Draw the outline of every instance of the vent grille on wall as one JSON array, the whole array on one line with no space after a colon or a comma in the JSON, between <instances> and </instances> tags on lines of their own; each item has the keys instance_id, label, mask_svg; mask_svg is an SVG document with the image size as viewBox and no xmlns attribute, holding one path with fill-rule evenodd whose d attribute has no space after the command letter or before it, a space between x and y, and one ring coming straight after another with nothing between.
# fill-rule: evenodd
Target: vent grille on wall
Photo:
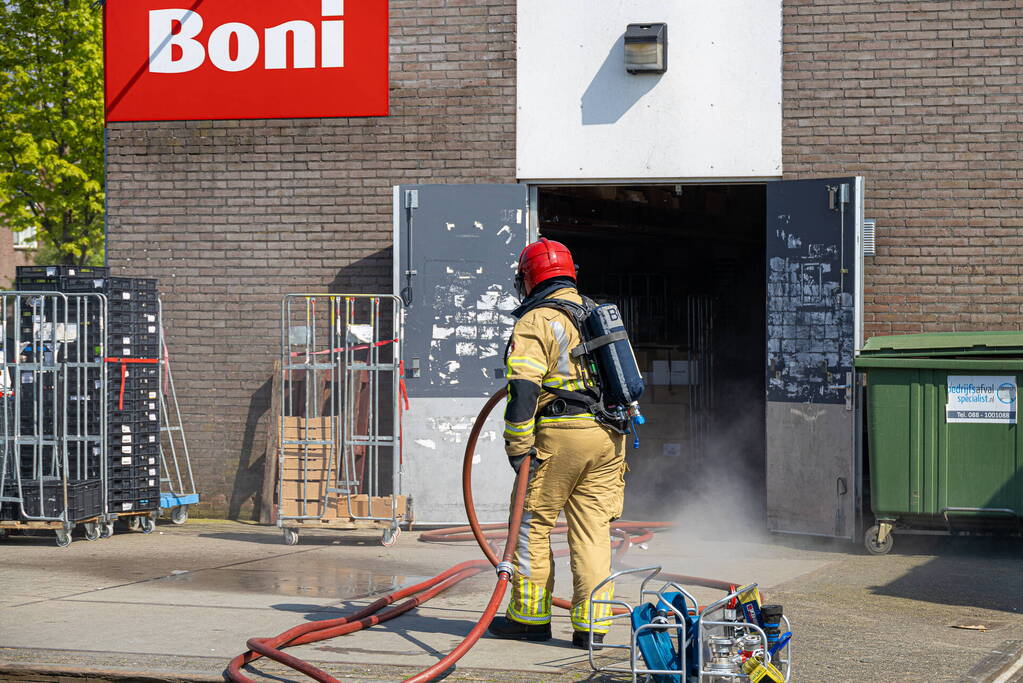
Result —
<instances>
[{"instance_id":1,"label":"vent grille on wall","mask_svg":"<svg viewBox=\"0 0 1023 683\"><path fill-rule=\"evenodd\" d=\"M863 221L862 234L863 256L876 256L875 228L876 224L875 219L866 219Z\"/></svg>"}]
</instances>

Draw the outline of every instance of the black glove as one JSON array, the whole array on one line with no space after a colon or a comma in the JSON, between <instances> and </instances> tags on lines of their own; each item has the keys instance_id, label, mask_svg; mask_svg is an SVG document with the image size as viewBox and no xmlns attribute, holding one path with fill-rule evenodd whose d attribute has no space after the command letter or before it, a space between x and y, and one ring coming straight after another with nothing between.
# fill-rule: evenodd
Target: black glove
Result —
<instances>
[{"instance_id":1,"label":"black glove","mask_svg":"<svg viewBox=\"0 0 1023 683\"><path fill-rule=\"evenodd\" d=\"M536 452L536 448L531 448L527 453L514 456L508 456L509 464L517 475L524 460L527 456L532 456L535 461Z\"/></svg>"}]
</instances>

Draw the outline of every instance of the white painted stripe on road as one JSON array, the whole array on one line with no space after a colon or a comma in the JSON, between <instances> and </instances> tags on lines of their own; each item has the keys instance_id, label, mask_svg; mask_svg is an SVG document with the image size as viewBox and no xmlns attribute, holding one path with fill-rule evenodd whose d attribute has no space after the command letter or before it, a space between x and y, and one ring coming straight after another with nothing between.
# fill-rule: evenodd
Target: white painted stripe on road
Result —
<instances>
[{"instance_id":1,"label":"white painted stripe on road","mask_svg":"<svg viewBox=\"0 0 1023 683\"><path fill-rule=\"evenodd\" d=\"M1007 683L1013 679L1013 677L1023 669L1023 655L1021 655L1019 659L1007 670L991 682L994 683Z\"/></svg>"}]
</instances>

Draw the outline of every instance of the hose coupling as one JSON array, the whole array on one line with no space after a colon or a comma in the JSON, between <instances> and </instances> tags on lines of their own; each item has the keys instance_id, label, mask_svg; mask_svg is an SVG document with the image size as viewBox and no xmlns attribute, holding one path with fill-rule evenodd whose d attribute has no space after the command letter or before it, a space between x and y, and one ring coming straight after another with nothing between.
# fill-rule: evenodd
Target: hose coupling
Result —
<instances>
[{"instance_id":1,"label":"hose coupling","mask_svg":"<svg viewBox=\"0 0 1023 683\"><path fill-rule=\"evenodd\" d=\"M497 564L495 568L498 576L499 576L503 573L507 575L510 579L514 572L514 566L511 562L503 561Z\"/></svg>"}]
</instances>

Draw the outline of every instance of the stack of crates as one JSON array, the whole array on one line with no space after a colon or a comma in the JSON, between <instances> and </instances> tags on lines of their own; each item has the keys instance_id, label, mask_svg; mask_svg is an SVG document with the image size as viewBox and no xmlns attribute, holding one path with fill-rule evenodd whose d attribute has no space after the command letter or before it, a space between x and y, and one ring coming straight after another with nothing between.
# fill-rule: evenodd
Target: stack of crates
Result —
<instances>
[{"instance_id":1,"label":"stack of crates","mask_svg":"<svg viewBox=\"0 0 1023 683\"><path fill-rule=\"evenodd\" d=\"M157 280L145 278L111 277L105 267L18 267L16 285L18 290L57 291L69 294L102 294L107 296L107 316L105 330L98 323L98 311L81 327L91 343L90 349L98 352L100 335L106 335L106 394L102 397L103 383L98 373L82 386L68 387L67 418L69 434L84 427L94 435L100 431L100 424L84 426L79 423L86 412L90 421L99 411L78 411L75 407L82 402L105 401L107 409L107 444L105 465L107 477L107 512L120 515L158 510L160 501L160 330ZM102 452L98 449L94 460L78 458L69 450L69 478L76 478L83 469L89 476L98 474Z\"/></svg>"},{"instance_id":2,"label":"stack of crates","mask_svg":"<svg viewBox=\"0 0 1023 683\"><path fill-rule=\"evenodd\" d=\"M102 431L102 378L100 369L70 366L64 373L66 389L55 371L34 373L26 372L17 380L20 390L15 392L21 414L17 431L22 437L18 460L25 512L31 516L58 516L63 506L63 479L67 479L68 517L71 521L93 517L103 511L101 469L104 465L102 449L96 442ZM52 367L60 363L100 363L101 359L102 307L96 298L87 303L73 298L68 300L66 312L63 302L54 299L42 300L26 296L21 299L18 321L21 345L18 351L22 363L43 363ZM77 278L106 278L107 268L83 266L26 266L17 268L15 290L27 292L67 292L66 283ZM15 507L12 503L3 517L16 519ZM60 425L66 425L66 440L58 439ZM64 449L67 456L67 472L63 471ZM33 340L41 343L34 349Z\"/></svg>"},{"instance_id":3,"label":"stack of crates","mask_svg":"<svg viewBox=\"0 0 1023 683\"><path fill-rule=\"evenodd\" d=\"M160 502L160 364L160 335L157 284L155 279L111 277L106 284L105 292L108 297L108 333L107 337L108 373L108 502L110 512L120 514L157 510Z\"/></svg>"}]
</instances>

